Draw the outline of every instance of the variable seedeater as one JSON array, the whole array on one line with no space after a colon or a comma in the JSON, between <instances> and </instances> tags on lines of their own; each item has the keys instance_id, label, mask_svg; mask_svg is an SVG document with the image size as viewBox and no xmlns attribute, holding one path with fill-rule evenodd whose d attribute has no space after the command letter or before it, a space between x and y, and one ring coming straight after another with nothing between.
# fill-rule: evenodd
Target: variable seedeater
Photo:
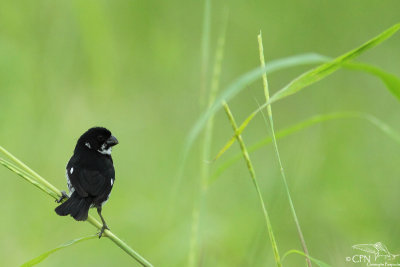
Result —
<instances>
[{"instance_id":1,"label":"variable seedeater","mask_svg":"<svg viewBox=\"0 0 400 267\"><path fill-rule=\"evenodd\" d=\"M76 221L83 221L87 219L89 208L96 207L103 224L102 228L99 234L99 239L107 228L109 229L101 213L103 205L107 202L114 184L115 178L115 171L111 155L112 147L118 144L118 140L114 137L108 129L101 127L95 127L88 129L78 140L73 155L69 161L66 168L66 175L69 192L69 196L63 191L63 195L57 202L61 202L64 198L68 198L65 202L58 206L55 210L58 215L62 216L71 215Z\"/></svg>"}]
</instances>

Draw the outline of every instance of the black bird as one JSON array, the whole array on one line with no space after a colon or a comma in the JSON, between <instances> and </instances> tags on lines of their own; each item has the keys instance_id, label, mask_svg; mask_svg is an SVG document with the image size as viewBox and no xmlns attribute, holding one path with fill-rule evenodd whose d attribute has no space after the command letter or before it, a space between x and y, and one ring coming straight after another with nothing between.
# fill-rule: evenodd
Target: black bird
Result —
<instances>
[{"instance_id":1,"label":"black bird","mask_svg":"<svg viewBox=\"0 0 400 267\"><path fill-rule=\"evenodd\" d=\"M115 179L115 172L111 155L112 147L118 144L118 140L114 137L108 129L101 127L94 127L85 132L78 140L73 155L67 165L66 170L67 184L70 192L69 196L63 191L63 196L56 202L60 203L65 198L69 199L54 209L58 215L62 216L71 215L76 221L83 221L87 219L89 208L96 207L103 224L101 231L99 233L99 238L101 237L105 229L109 229L101 213L102 207L108 199L112 189Z\"/></svg>"}]
</instances>

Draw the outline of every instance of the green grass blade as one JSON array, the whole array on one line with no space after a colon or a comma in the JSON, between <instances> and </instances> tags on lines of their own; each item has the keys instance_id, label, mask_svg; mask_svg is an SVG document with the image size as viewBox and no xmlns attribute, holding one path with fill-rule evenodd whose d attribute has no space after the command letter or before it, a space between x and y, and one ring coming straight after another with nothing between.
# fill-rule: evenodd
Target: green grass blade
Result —
<instances>
[{"instance_id":1,"label":"green grass blade","mask_svg":"<svg viewBox=\"0 0 400 267\"><path fill-rule=\"evenodd\" d=\"M57 251L79 243L85 241L99 237L96 235L92 235L90 236L84 237L72 240L65 243L40 255L29 261L21 265L21 267L28 267L33 266L41 262L46 259L46 258L52 254Z\"/></svg>"},{"instance_id":2,"label":"green grass blade","mask_svg":"<svg viewBox=\"0 0 400 267\"><path fill-rule=\"evenodd\" d=\"M272 226L266 207L265 203L262 196L261 191L258 184L256 174L248 152L248 151L241 135L240 134L236 136L240 146L245 161L257 193L263 212L267 228L274 255L275 261L278 267L282 266L276 241L273 231ZM231 112L227 103L223 101L223 106L226 113L235 133L237 130L237 125L235 120Z\"/></svg>"},{"instance_id":3,"label":"green grass blade","mask_svg":"<svg viewBox=\"0 0 400 267\"><path fill-rule=\"evenodd\" d=\"M268 105L290 95L294 94L306 87L322 79L331 74L340 68L342 64L347 62L354 58L358 57L360 55L364 52L378 45L390 37L400 29L400 24L396 24L372 39L368 41L359 47L348 52L338 57L332 61L321 65L301 75L279 91L272 96L270 100L267 104Z\"/></svg>"},{"instance_id":4,"label":"green grass blade","mask_svg":"<svg viewBox=\"0 0 400 267\"><path fill-rule=\"evenodd\" d=\"M15 173L30 183L44 192L57 199L59 197L55 193L44 186L40 183L35 180L34 177L18 167L11 163L1 158L0 159L0 164L2 165L11 171Z\"/></svg>"},{"instance_id":5,"label":"green grass blade","mask_svg":"<svg viewBox=\"0 0 400 267\"><path fill-rule=\"evenodd\" d=\"M330 265L322 261L316 259L312 257L306 255L302 252L297 250L288 250L290 251L286 252L282 258L282 262L288 255L293 254L298 254L303 256L307 259L311 260L312 262L316 264L320 267L330 267Z\"/></svg>"},{"instance_id":6,"label":"green grass blade","mask_svg":"<svg viewBox=\"0 0 400 267\"><path fill-rule=\"evenodd\" d=\"M359 55L385 41L400 29L400 24L396 24L383 32L374 38L368 41L359 47L348 52L327 63L327 57L314 54L307 54L271 62L264 68L257 68L241 76L230 85L221 94L216 100L214 104L201 115L190 131L186 139L183 154L185 159L194 141L198 136L200 132L211 115L218 111L223 100L227 101L239 92L244 89L247 85L261 77L264 73L269 74L275 71L286 68L291 67L308 64L325 63L299 76L282 89L275 94L264 104L257 110L252 113L238 129L240 133L259 111L272 103L297 92L310 85L322 79L331 74Z\"/></svg>"},{"instance_id":7,"label":"green grass blade","mask_svg":"<svg viewBox=\"0 0 400 267\"><path fill-rule=\"evenodd\" d=\"M284 184L291 210L292 214L296 227L303 250L306 255L309 256L308 249L300 225L294 206L286 178L277 143L275 135L273 120L272 109L270 104L267 108L268 118L268 123L265 117L264 118L267 126L269 121L270 131L271 129L272 138L276 154L279 164L281 176ZM259 53L261 68L265 67L264 49L263 48L261 31L258 37ZM269 89L267 77L266 72L262 76L264 92L265 98L267 103L269 100ZM308 266L312 267L311 261L307 258L306 261Z\"/></svg>"},{"instance_id":8,"label":"green grass blade","mask_svg":"<svg viewBox=\"0 0 400 267\"><path fill-rule=\"evenodd\" d=\"M355 62L350 62L345 64L344 63L344 67L348 69L366 72L379 78L384 83L386 87L397 99L398 100L400 100L400 79L395 75L387 72L375 66L367 64Z\"/></svg>"},{"instance_id":9,"label":"green grass blade","mask_svg":"<svg viewBox=\"0 0 400 267\"><path fill-rule=\"evenodd\" d=\"M56 194L60 197L62 196L61 192L56 187L51 184L45 179L38 174L17 158L0 145L0 152L1 152L5 155L23 170L31 175L40 183Z\"/></svg>"},{"instance_id":10,"label":"green grass blade","mask_svg":"<svg viewBox=\"0 0 400 267\"><path fill-rule=\"evenodd\" d=\"M307 119L288 127L276 133L276 137L278 140L287 136L288 136L317 124L327 121L341 119L350 119L352 118L365 120L369 122L380 130L387 135L396 142L400 144L400 134L384 122L373 116L368 114L357 112L337 112L335 113L321 114L313 116ZM241 153L237 153L237 154L231 157L222 163L218 169L212 174L211 178L211 182L214 182L223 173L231 166L235 163L241 159ZM249 152L251 153L267 145L272 143L272 138L268 136L249 147Z\"/></svg>"}]
</instances>

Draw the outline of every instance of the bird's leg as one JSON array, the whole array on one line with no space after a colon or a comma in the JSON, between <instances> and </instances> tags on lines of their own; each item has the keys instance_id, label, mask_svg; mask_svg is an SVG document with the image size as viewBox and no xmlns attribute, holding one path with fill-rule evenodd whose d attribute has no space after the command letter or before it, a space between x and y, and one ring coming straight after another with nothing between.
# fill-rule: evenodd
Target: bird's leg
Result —
<instances>
[{"instance_id":1,"label":"bird's leg","mask_svg":"<svg viewBox=\"0 0 400 267\"><path fill-rule=\"evenodd\" d=\"M101 205L100 207L97 207L97 211L102 221L103 225L99 233L99 237L100 239L103 234L105 230L106 229L110 230L105 221L101 213L102 209Z\"/></svg>"},{"instance_id":2,"label":"bird's leg","mask_svg":"<svg viewBox=\"0 0 400 267\"><path fill-rule=\"evenodd\" d=\"M59 203L61 203L61 201L69 197L66 193L65 191L61 191L62 196L58 199L54 201L56 202Z\"/></svg>"}]
</instances>

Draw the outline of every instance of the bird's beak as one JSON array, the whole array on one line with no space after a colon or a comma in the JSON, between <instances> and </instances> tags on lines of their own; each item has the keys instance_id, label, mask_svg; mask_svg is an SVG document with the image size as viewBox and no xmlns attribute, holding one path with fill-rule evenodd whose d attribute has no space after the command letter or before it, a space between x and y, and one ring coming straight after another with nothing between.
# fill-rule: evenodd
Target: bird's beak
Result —
<instances>
[{"instance_id":1,"label":"bird's beak","mask_svg":"<svg viewBox=\"0 0 400 267\"><path fill-rule=\"evenodd\" d=\"M117 137L112 136L111 137L107 139L106 144L110 146L111 147L117 145L119 143L117 139L115 138Z\"/></svg>"}]
</instances>

